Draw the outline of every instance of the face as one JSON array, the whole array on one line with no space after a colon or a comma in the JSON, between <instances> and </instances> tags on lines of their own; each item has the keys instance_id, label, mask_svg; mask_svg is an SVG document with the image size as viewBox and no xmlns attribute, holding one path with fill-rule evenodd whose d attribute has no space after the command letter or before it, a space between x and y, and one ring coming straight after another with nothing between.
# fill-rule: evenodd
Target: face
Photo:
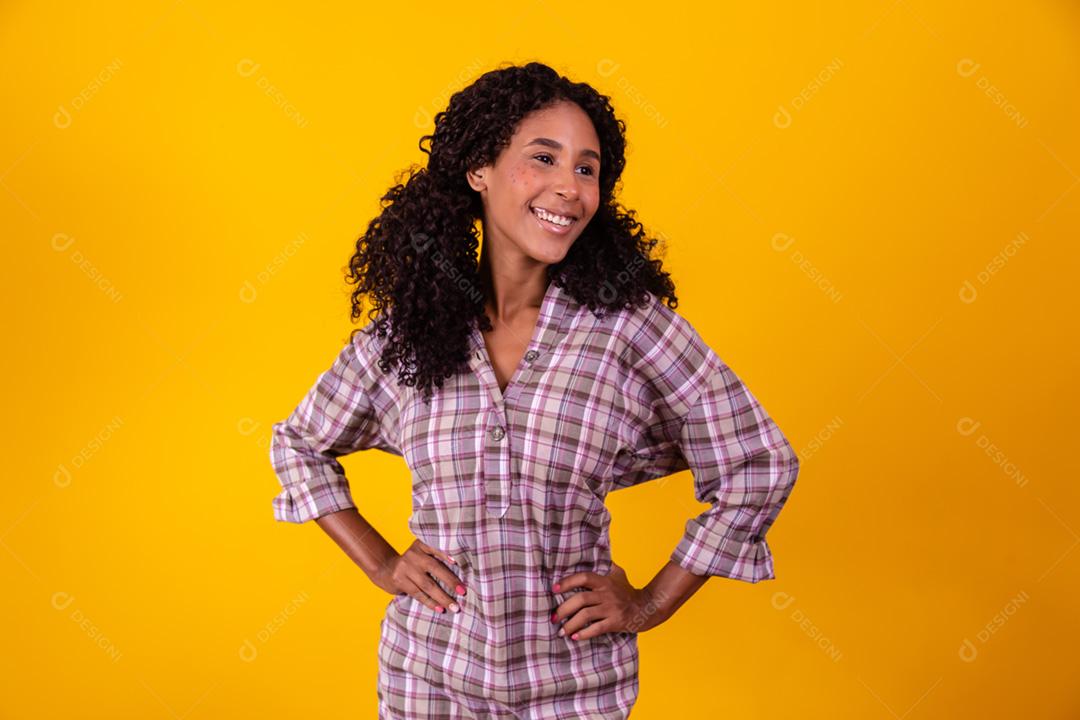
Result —
<instances>
[{"instance_id":1,"label":"face","mask_svg":"<svg viewBox=\"0 0 1080 720\"><path fill-rule=\"evenodd\" d=\"M475 169L467 175L470 185L481 194L484 207L484 243L494 243L500 253L511 250L544 265L561 261L597 211L599 200L600 150L599 139L588 115L575 103L565 101L525 116L519 124L508 146L501 151L494 164Z\"/></svg>"}]
</instances>

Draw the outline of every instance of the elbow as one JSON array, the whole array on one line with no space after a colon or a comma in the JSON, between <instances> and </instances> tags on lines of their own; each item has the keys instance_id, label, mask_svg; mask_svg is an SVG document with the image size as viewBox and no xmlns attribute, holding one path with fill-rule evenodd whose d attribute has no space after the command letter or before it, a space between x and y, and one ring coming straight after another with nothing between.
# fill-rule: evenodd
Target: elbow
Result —
<instances>
[{"instance_id":1,"label":"elbow","mask_svg":"<svg viewBox=\"0 0 1080 720\"><path fill-rule=\"evenodd\" d=\"M798 476L800 467L800 460L794 448L788 439L777 429L778 442L774 444L772 455L773 474L778 484L784 486L784 496L788 492Z\"/></svg>"},{"instance_id":2,"label":"elbow","mask_svg":"<svg viewBox=\"0 0 1080 720\"><path fill-rule=\"evenodd\" d=\"M269 459L274 472L280 477L286 477L298 462L312 455L311 450L305 442L299 432L286 419L273 423L271 427L269 450Z\"/></svg>"},{"instance_id":3,"label":"elbow","mask_svg":"<svg viewBox=\"0 0 1080 720\"><path fill-rule=\"evenodd\" d=\"M798 475L800 467L800 460L794 449L789 442L785 441L781 454L781 468L783 473L790 478L790 483L793 484Z\"/></svg>"},{"instance_id":4,"label":"elbow","mask_svg":"<svg viewBox=\"0 0 1080 720\"><path fill-rule=\"evenodd\" d=\"M769 504L775 504L777 511L785 504L792 491L798 477L800 468L800 461L793 447L785 439L773 454L771 471L772 485L768 490Z\"/></svg>"}]
</instances>

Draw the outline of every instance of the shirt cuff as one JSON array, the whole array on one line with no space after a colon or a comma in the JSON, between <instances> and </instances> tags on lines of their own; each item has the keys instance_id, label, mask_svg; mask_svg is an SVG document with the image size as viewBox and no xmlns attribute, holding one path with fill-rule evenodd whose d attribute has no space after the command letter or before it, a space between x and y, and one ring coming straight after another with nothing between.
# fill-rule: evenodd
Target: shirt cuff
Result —
<instances>
[{"instance_id":1,"label":"shirt cuff","mask_svg":"<svg viewBox=\"0 0 1080 720\"><path fill-rule=\"evenodd\" d=\"M293 523L304 523L334 512L355 507L347 481L335 477L331 479L319 478L285 485L280 493L272 499L274 520Z\"/></svg>"},{"instance_id":2,"label":"shirt cuff","mask_svg":"<svg viewBox=\"0 0 1080 720\"><path fill-rule=\"evenodd\" d=\"M723 532L706 527L696 517L687 522L686 533L669 558L685 570L697 575L725 577L752 583L775 578L772 554L766 540L742 541L725 536Z\"/></svg>"}]
</instances>

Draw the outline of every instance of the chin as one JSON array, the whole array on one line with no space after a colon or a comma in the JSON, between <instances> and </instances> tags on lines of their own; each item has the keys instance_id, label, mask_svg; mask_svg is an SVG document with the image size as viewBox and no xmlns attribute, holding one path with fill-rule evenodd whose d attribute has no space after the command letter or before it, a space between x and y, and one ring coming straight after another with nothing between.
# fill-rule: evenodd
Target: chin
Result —
<instances>
[{"instance_id":1,"label":"chin","mask_svg":"<svg viewBox=\"0 0 1080 720\"><path fill-rule=\"evenodd\" d=\"M528 251L528 255L535 260L547 264L553 264L562 261L565 257L573 241L568 240L560 243L552 243L543 247L531 247Z\"/></svg>"}]
</instances>

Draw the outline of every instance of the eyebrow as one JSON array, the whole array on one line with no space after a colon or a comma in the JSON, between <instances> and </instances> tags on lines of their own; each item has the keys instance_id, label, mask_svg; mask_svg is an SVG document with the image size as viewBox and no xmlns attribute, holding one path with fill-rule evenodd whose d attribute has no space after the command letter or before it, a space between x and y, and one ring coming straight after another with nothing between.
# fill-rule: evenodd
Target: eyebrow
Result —
<instances>
[{"instance_id":1,"label":"eyebrow","mask_svg":"<svg viewBox=\"0 0 1080 720\"><path fill-rule=\"evenodd\" d=\"M532 145L541 145L552 148L560 151L563 147L560 143L552 139L541 137L537 137L527 143L525 147ZM598 161L601 161L601 157L595 150L589 149L584 149L581 153L582 156L592 157Z\"/></svg>"}]
</instances>

